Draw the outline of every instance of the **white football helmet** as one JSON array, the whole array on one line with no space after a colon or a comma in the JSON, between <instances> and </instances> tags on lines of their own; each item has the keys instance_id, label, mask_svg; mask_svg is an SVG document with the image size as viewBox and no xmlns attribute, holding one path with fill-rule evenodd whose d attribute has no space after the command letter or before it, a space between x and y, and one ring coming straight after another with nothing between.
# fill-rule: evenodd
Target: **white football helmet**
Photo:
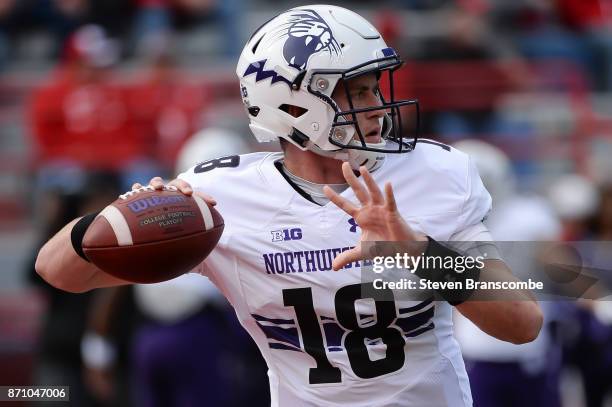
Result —
<instances>
[{"instance_id":1,"label":"white football helmet","mask_svg":"<svg viewBox=\"0 0 612 407\"><path fill-rule=\"evenodd\" d=\"M241 94L249 116L251 130L259 142L268 142L283 138L303 150L309 150L318 154L350 162L355 170L362 164L371 170L378 168L384 159L385 153L401 153L411 151L416 143L417 135L407 138L402 136L402 122L400 107L411 105L415 108L418 128L418 102L414 100L394 100L393 72L403 64L396 52L387 46L378 31L366 20L350 10L330 5L313 5L295 8L282 13L261 26L248 41L240 57L236 72L240 80ZM389 101L380 94L381 105L355 109L345 81L371 72L381 75L386 72L389 76ZM382 124L382 143L366 143L357 121L356 113L383 109L386 113ZM350 109L342 111L331 96L340 79L344 80ZM299 108L297 117L289 113L291 105Z\"/></svg>"}]
</instances>

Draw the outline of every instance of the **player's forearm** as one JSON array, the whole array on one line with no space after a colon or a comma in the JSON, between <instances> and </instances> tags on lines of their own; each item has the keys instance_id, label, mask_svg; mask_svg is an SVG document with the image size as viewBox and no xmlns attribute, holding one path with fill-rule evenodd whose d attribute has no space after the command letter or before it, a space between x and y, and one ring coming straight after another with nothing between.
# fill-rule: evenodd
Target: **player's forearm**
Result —
<instances>
[{"instance_id":1,"label":"player's forearm","mask_svg":"<svg viewBox=\"0 0 612 407\"><path fill-rule=\"evenodd\" d=\"M41 249L38 254L35 267L37 272L43 279L56 288L75 293L88 291L95 288L113 286L127 284L127 282L113 277L103 272L92 264L79 257L72 246L70 234L74 225L79 219L76 219L68 224L47 242Z\"/></svg>"},{"instance_id":2,"label":"player's forearm","mask_svg":"<svg viewBox=\"0 0 612 407\"><path fill-rule=\"evenodd\" d=\"M532 293L527 290L483 290L479 289L472 293L469 299L456 306L458 310L482 330L495 338L517 344L527 343L536 339L539 334L543 321L543 314ZM480 273L480 282L489 282L519 281L503 261L493 260L487 260L484 268Z\"/></svg>"},{"instance_id":3,"label":"player's forearm","mask_svg":"<svg viewBox=\"0 0 612 407\"><path fill-rule=\"evenodd\" d=\"M468 301L460 304L456 307L463 315L469 319L483 331L488 334L498 339L516 344L521 344L530 342L536 339L539 334L543 321L543 316L540 307L535 301L529 300L523 301Z\"/></svg>"}]
</instances>

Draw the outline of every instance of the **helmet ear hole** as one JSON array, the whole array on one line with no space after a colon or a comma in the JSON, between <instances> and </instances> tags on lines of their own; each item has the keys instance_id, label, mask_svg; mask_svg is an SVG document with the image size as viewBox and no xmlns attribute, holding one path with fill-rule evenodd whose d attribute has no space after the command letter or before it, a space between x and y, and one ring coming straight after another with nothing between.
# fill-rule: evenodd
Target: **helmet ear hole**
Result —
<instances>
[{"instance_id":1,"label":"helmet ear hole","mask_svg":"<svg viewBox=\"0 0 612 407\"><path fill-rule=\"evenodd\" d=\"M255 117L259 114L260 110L260 108L256 106L252 106L248 108L248 111L251 116Z\"/></svg>"},{"instance_id":2,"label":"helmet ear hole","mask_svg":"<svg viewBox=\"0 0 612 407\"><path fill-rule=\"evenodd\" d=\"M279 106L279 109L283 111L296 118L298 118L305 114L309 110L302 107L294 105L287 104L283 104Z\"/></svg>"}]
</instances>

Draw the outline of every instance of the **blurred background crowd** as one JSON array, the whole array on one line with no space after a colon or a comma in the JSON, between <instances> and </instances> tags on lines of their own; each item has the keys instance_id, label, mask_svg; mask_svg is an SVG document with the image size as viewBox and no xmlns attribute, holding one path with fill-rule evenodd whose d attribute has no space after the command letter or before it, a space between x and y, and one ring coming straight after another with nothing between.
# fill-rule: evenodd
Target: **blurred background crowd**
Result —
<instances>
[{"instance_id":1,"label":"blurred background crowd","mask_svg":"<svg viewBox=\"0 0 612 407\"><path fill-rule=\"evenodd\" d=\"M79 215L101 209L134 182L146 183L154 175L170 177L201 161L222 155L277 148L254 144L240 100L234 69L241 48L254 29L277 13L300 3L290 1L244 0L0 0L0 385L70 385L73 405L269 406L266 371L263 361L222 298L204 279L187 276L169 284L108 289L82 294L61 293L46 284L33 272L37 248L64 224ZM388 43L408 62L397 75L398 98L419 98L422 112L421 135L458 146L473 155L495 202L489 225L499 240L612 240L612 0L383 0L328 2L353 9L373 21ZM476 406L612 406L612 319L609 305L575 302L546 304L547 326L536 343L522 347L508 347L477 334L468 322L458 319L458 337L464 349Z\"/></svg>"}]
</instances>

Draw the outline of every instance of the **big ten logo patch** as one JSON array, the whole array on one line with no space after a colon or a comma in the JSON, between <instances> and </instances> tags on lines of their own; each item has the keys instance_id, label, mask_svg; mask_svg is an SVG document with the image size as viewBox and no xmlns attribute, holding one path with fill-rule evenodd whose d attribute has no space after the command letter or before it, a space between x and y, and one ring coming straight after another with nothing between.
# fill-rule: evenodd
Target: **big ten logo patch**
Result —
<instances>
[{"instance_id":1,"label":"big ten logo patch","mask_svg":"<svg viewBox=\"0 0 612 407\"><path fill-rule=\"evenodd\" d=\"M302 240L302 232L301 228L288 228L284 229L271 231L272 237L272 242L284 241L297 240Z\"/></svg>"}]
</instances>

